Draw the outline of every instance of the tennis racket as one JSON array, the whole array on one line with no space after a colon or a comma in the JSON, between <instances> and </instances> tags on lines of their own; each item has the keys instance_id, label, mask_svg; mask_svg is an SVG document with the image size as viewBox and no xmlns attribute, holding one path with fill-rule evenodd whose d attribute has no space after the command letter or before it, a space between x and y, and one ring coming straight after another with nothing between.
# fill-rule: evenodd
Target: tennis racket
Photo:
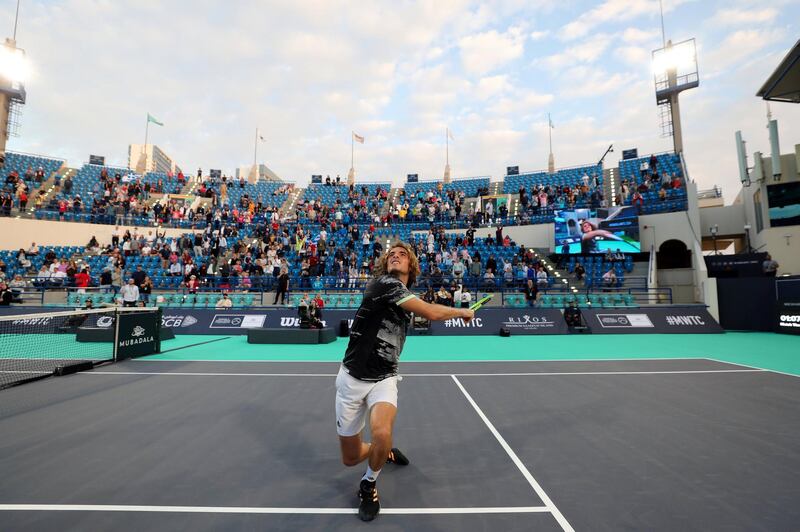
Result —
<instances>
[{"instance_id":1,"label":"tennis racket","mask_svg":"<svg viewBox=\"0 0 800 532\"><path fill-rule=\"evenodd\" d=\"M475 311L479 310L482 306L493 298L493 295L489 294L491 295L486 295L486 296L477 301L469 307L469 310Z\"/></svg>"}]
</instances>

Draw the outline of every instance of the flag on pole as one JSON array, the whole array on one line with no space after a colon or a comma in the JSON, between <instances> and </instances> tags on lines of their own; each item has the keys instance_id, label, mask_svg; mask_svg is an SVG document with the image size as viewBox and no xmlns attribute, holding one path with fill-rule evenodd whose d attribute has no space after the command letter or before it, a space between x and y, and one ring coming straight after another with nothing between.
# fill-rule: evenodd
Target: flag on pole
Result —
<instances>
[{"instance_id":1,"label":"flag on pole","mask_svg":"<svg viewBox=\"0 0 800 532\"><path fill-rule=\"evenodd\" d=\"M360 136L354 132L352 132L353 140L354 140L359 143L364 144L365 138L362 136Z\"/></svg>"},{"instance_id":2,"label":"flag on pole","mask_svg":"<svg viewBox=\"0 0 800 532\"><path fill-rule=\"evenodd\" d=\"M148 113L147 115L147 119L148 123L153 123L159 126L163 126L164 124Z\"/></svg>"},{"instance_id":3,"label":"flag on pole","mask_svg":"<svg viewBox=\"0 0 800 532\"><path fill-rule=\"evenodd\" d=\"M259 139L263 142L267 141L266 140L262 135L259 135Z\"/></svg>"},{"instance_id":4,"label":"flag on pole","mask_svg":"<svg viewBox=\"0 0 800 532\"><path fill-rule=\"evenodd\" d=\"M555 127L553 123L552 120L548 114L549 126L552 129L556 128Z\"/></svg>"},{"instance_id":5,"label":"flag on pole","mask_svg":"<svg viewBox=\"0 0 800 532\"><path fill-rule=\"evenodd\" d=\"M448 127L447 130L447 134L449 139L454 141L455 139L451 131Z\"/></svg>"}]
</instances>

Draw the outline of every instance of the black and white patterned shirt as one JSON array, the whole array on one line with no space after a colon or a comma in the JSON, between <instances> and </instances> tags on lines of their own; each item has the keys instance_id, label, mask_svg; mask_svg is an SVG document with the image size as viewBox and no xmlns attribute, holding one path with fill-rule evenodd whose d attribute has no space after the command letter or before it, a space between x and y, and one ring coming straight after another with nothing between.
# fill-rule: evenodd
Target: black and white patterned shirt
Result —
<instances>
[{"instance_id":1,"label":"black and white patterned shirt","mask_svg":"<svg viewBox=\"0 0 800 532\"><path fill-rule=\"evenodd\" d=\"M400 306L404 302L416 297L398 278L390 275L383 275L373 279L367 284L362 303L351 326L349 343L342 364L351 376L363 381L376 382L397 375L399 358L406 338L406 332L411 315Z\"/></svg>"}]
</instances>

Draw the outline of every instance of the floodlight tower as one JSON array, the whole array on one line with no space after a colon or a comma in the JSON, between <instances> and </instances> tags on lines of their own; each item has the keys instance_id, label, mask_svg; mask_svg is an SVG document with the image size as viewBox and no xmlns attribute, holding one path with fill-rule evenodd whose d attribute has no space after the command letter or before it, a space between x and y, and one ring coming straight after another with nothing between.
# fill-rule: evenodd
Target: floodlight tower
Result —
<instances>
[{"instance_id":1,"label":"floodlight tower","mask_svg":"<svg viewBox=\"0 0 800 532\"><path fill-rule=\"evenodd\" d=\"M16 47L16 35L19 10L19 2L18 0L16 12L13 37L7 38L0 48L0 167L5 163L5 150L9 136L16 135L19 123L19 113L26 100L26 93L24 83L27 76L27 63L24 50Z\"/></svg>"},{"instance_id":2,"label":"floodlight tower","mask_svg":"<svg viewBox=\"0 0 800 532\"><path fill-rule=\"evenodd\" d=\"M675 153L683 153L683 147L679 100L679 94L684 91L699 86L699 77L697 65L696 47L695 38L674 44L670 41L666 41L663 48L652 51L656 98L660 110L662 134L665 138L672 135Z\"/></svg>"}]
</instances>

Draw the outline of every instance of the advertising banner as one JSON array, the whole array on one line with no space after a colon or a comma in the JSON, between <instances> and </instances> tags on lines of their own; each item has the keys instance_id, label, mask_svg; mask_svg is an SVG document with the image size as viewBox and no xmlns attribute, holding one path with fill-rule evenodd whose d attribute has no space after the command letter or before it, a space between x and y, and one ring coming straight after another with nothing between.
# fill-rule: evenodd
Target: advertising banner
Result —
<instances>
[{"instance_id":1,"label":"advertising banner","mask_svg":"<svg viewBox=\"0 0 800 532\"><path fill-rule=\"evenodd\" d=\"M703 306L670 306L657 307L614 309L580 309L593 334L700 333L722 333L722 329ZM300 318L295 308L243 309L218 310L214 309L164 308L162 312L162 327L171 328L175 334L212 335L246 335L248 328L300 328ZM516 335L568 334L561 309L519 308L482 308L470 324L460 319L432 322L428 330L410 330L409 335L422 334L454 336L497 335L502 327ZM351 326L356 309L326 309L321 313L324 326L338 328L341 321L346 319ZM36 320L21 317L16 328L25 333L43 332L45 327ZM100 327L114 327L114 319L110 316L100 316L95 322L84 324ZM22 308L12 308L10 312L0 310L0 314L23 314ZM39 307L23 307L31 312L42 312L49 309Z\"/></svg>"},{"instance_id":2,"label":"advertising banner","mask_svg":"<svg viewBox=\"0 0 800 532\"><path fill-rule=\"evenodd\" d=\"M568 332L562 313L559 309L505 309L485 308L477 312L473 320L466 322L462 319L454 319L431 322L429 335L452 335L456 336L473 335L498 335L501 328L506 328L514 335L566 334Z\"/></svg>"},{"instance_id":3,"label":"advertising banner","mask_svg":"<svg viewBox=\"0 0 800 532\"><path fill-rule=\"evenodd\" d=\"M160 342L158 330L158 312L145 312L136 314L126 313L119 314L119 329L117 341L117 349L116 360L121 360L143 356L155 353L160 351Z\"/></svg>"},{"instance_id":4,"label":"advertising banner","mask_svg":"<svg viewBox=\"0 0 800 532\"><path fill-rule=\"evenodd\" d=\"M725 332L704 307L670 307L665 308L653 307L630 309L581 309L584 317L593 334L637 334L704 333L720 333Z\"/></svg>"}]
</instances>

